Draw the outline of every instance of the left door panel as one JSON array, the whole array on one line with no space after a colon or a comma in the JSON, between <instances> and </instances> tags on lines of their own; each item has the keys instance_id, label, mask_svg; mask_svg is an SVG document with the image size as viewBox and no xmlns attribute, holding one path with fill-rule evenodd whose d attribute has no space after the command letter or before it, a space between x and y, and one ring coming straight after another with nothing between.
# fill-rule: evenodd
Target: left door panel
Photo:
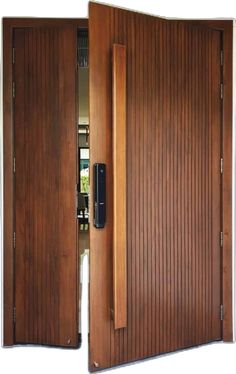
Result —
<instances>
[{"instance_id":1,"label":"left door panel","mask_svg":"<svg viewBox=\"0 0 236 374\"><path fill-rule=\"evenodd\" d=\"M76 28L68 26L38 27L16 28L13 34L14 52L13 80L14 120L15 180L15 278L15 343L26 343L73 347L78 345L77 288L77 228L76 205L77 161L76 152L77 146L76 115L76 47L77 41Z\"/></svg>"}]
</instances>

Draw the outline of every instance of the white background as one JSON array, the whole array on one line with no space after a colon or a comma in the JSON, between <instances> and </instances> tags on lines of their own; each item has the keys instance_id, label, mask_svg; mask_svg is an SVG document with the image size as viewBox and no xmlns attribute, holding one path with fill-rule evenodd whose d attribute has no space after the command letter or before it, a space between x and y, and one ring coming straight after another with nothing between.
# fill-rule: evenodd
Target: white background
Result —
<instances>
[{"instance_id":1,"label":"white background","mask_svg":"<svg viewBox=\"0 0 236 374\"><path fill-rule=\"evenodd\" d=\"M179 373L183 374L208 373L236 373L236 344L213 343L209 345L159 357L122 367L110 370L110 373L156 373L160 374ZM65 373L87 373L87 342L85 339L80 350L67 350L51 348L31 347L0 348L0 370L1 374L16 372L20 374ZM236 18L236 8L234 0L199 0L195 1L185 0L162 0L158 1L148 0L141 1L127 0L110 0L103 3L111 4L165 17L194 18ZM87 0L63 0L52 1L2 0L0 7L0 16L23 17L23 16L77 18L87 17ZM83 330L86 336L87 326L86 309L87 289L85 281L84 293L83 322ZM2 167L2 126L0 126L0 162ZM2 196L2 169L0 187ZM85 262L84 279L87 275ZM2 124L2 105L0 119ZM2 52L1 54L1 68L2 66ZM0 310L2 318L2 304ZM1 217L1 228L2 226L2 215Z\"/></svg>"}]
</instances>

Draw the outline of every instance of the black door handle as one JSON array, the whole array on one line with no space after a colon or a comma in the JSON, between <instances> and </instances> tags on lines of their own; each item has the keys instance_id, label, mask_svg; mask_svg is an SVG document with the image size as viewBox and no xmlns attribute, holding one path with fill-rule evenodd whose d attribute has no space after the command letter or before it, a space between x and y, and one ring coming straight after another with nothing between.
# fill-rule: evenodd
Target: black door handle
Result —
<instances>
[{"instance_id":1,"label":"black door handle","mask_svg":"<svg viewBox=\"0 0 236 374\"><path fill-rule=\"evenodd\" d=\"M106 216L106 165L102 163L95 163L93 168L94 176L94 226L97 228L102 228L105 226Z\"/></svg>"}]
</instances>

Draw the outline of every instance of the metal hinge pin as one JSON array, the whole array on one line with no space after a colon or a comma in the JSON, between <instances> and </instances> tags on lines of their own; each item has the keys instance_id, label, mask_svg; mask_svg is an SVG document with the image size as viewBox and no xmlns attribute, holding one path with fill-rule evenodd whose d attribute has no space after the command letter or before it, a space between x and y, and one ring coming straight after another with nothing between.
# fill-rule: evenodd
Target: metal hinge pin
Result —
<instances>
[{"instance_id":1,"label":"metal hinge pin","mask_svg":"<svg viewBox=\"0 0 236 374\"><path fill-rule=\"evenodd\" d=\"M13 46L12 53L12 62L14 65L15 61L15 49Z\"/></svg>"},{"instance_id":2,"label":"metal hinge pin","mask_svg":"<svg viewBox=\"0 0 236 374\"><path fill-rule=\"evenodd\" d=\"M13 235L13 247L15 250L16 246L16 232L14 232Z\"/></svg>"},{"instance_id":3,"label":"metal hinge pin","mask_svg":"<svg viewBox=\"0 0 236 374\"><path fill-rule=\"evenodd\" d=\"M220 246L223 247L223 232L221 232L220 235Z\"/></svg>"},{"instance_id":4,"label":"metal hinge pin","mask_svg":"<svg viewBox=\"0 0 236 374\"><path fill-rule=\"evenodd\" d=\"M16 322L16 307L14 307L13 310L13 321L15 325Z\"/></svg>"},{"instance_id":5,"label":"metal hinge pin","mask_svg":"<svg viewBox=\"0 0 236 374\"><path fill-rule=\"evenodd\" d=\"M221 51L220 57L221 65L222 67L224 63L224 53L222 49Z\"/></svg>"},{"instance_id":6,"label":"metal hinge pin","mask_svg":"<svg viewBox=\"0 0 236 374\"><path fill-rule=\"evenodd\" d=\"M220 88L220 96L222 100L223 98L224 94L223 90L224 91L223 87L224 89L223 84L224 83L221 83Z\"/></svg>"},{"instance_id":7,"label":"metal hinge pin","mask_svg":"<svg viewBox=\"0 0 236 374\"><path fill-rule=\"evenodd\" d=\"M16 90L15 89L15 83L13 80L12 85L12 97L15 98L16 91L15 93Z\"/></svg>"},{"instance_id":8,"label":"metal hinge pin","mask_svg":"<svg viewBox=\"0 0 236 374\"><path fill-rule=\"evenodd\" d=\"M223 173L223 169L224 165L223 162L223 158L221 158L220 163L220 171L222 175Z\"/></svg>"},{"instance_id":9,"label":"metal hinge pin","mask_svg":"<svg viewBox=\"0 0 236 374\"><path fill-rule=\"evenodd\" d=\"M223 321L224 319L224 307L222 304L220 307L220 320Z\"/></svg>"}]
</instances>

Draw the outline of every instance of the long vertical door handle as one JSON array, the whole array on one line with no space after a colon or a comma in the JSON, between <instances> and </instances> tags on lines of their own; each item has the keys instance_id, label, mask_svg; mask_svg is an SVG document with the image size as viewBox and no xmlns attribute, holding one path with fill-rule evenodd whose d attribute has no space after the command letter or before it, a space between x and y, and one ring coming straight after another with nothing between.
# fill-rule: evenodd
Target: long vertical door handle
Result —
<instances>
[{"instance_id":1,"label":"long vertical door handle","mask_svg":"<svg viewBox=\"0 0 236 374\"><path fill-rule=\"evenodd\" d=\"M113 44L113 58L112 62L113 88L113 127L112 131L113 137L113 296L114 318L114 328L117 329L127 327L127 275L126 252L126 46L118 44Z\"/></svg>"}]
</instances>

